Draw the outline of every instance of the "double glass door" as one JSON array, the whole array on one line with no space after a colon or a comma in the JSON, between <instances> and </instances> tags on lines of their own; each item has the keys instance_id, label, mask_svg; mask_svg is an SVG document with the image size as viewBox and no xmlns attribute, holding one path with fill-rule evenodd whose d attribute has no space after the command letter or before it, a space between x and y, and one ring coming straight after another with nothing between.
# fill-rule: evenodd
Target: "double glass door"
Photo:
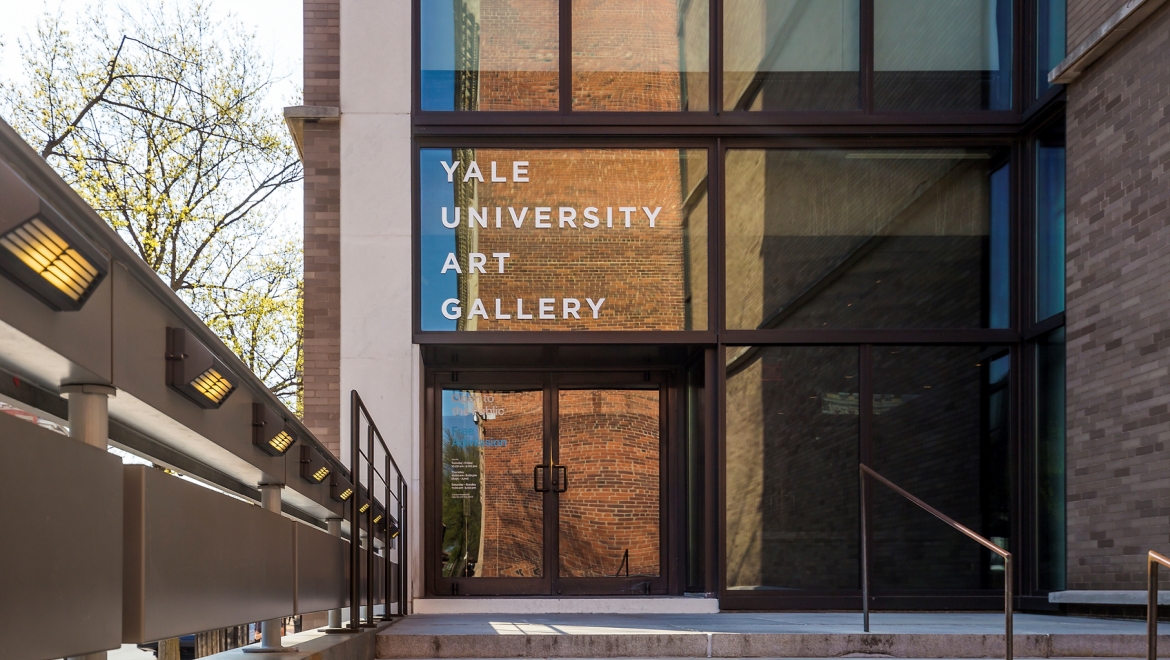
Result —
<instances>
[{"instance_id":1,"label":"double glass door","mask_svg":"<svg viewBox=\"0 0 1170 660\"><path fill-rule=\"evenodd\" d=\"M471 382L464 372L457 382L442 382L436 387L439 436L435 453L438 491L434 575L435 595L607 595L664 593L662 512L665 383L641 373L627 377L616 375L497 377Z\"/></svg>"}]
</instances>

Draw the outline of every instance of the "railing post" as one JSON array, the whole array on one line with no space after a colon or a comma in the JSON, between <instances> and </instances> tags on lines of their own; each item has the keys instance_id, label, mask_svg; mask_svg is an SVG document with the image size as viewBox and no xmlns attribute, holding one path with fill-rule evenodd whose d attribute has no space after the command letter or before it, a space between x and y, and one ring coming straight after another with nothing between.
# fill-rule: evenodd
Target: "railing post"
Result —
<instances>
[{"instance_id":1,"label":"railing post","mask_svg":"<svg viewBox=\"0 0 1170 660\"><path fill-rule=\"evenodd\" d=\"M297 647L282 647L281 642L281 630L282 618L261 621L261 640L259 646L248 646L243 649L243 653L294 653L298 651ZM284 485L276 484L261 484L259 487L261 495L261 505L266 510L280 515L282 502L281 493Z\"/></svg>"},{"instance_id":2,"label":"railing post","mask_svg":"<svg viewBox=\"0 0 1170 660\"><path fill-rule=\"evenodd\" d=\"M861 517L861 544L863 619L863 631L867 633L870 631L869 602L868 588L869 584L868 567L868 517L866 513L866 485L864 465L859 470L860 513Z\"/></svg>"},{"instance_id":3,"label":"railing post","mask_svg":"<svg viewBox=\"0 0 1170 660\"><path fill-rule=\"evenodd\" d=\"M332 630L340 629L342 625L342 613L341 609L332 609L328 611L328 624L327 629ZM337 518L330 518L326 521L328 533L335 537L340 537L342 530L341 524L343 519Z\"/></svg>"},{"instance_id":4,"label":"railing post","mask_svg":"<svg viewBox=\"0 0 1170 660\"><path fill-rule=\"evenodd\" d=\"M374 627L374 608L375 604L374 591L374 575L373 577L375 535L373 521L373 516L375 499L374 494L374 468L373 464L374 448L374 428L368 424L367 439L367 467L369 507L364 515L368 523L366 554L366 612L362 627Z\"/></svg>"},{"instance_id":5,"label":"railing post","mask_svg":"<svg viewBox=\"0 0 1170 660\"><path fill-rule=\"evenodd\" d=\"M353 478L354 494L351 498L350 511L350 618L349 627L352 632L360 631L360 595L359 591L360 569L360 541L361 533L359 521L359 512L361 497L359 446L360 440L359 427L360 423L359 398L355 389L351 394L351 454L350 471Z\"/></svg>"},{"instance_id":6,"label":"railing post","mask_svg":"<svg viewBox=\"0 0 1170 660\"><path fill-rule=\"evenodd\" d=\"M1013 579L1013 566L1011 554L1004 557L1005 571L1005 660L1012 660L1014 651L1013 614L1014 609L1013 594L1014 590Z\"/></svg>"},{"instance_id":7,"label":"railing post","mask_svg":"<svg viewBox=\"0 0 1170 660\"><path fill-rule=\"evenodd\" d=\"M70 429L70 437L80 442L107 451L109 436L108 427L108 398L117 394L114 387L106 385L70 384L61 386L60 391L68 397L68 418ZM71 656L68 660L106 660L108 654L106 650L81 655Z\"/></svg>"},{"instance_id":8,"label":"railing post","mask_svg":"<svg viewBox=\"0 0 1170 660\"><path fill-rule=\"evenodd\" d=\"M1147 585L1148 589L1147 598L1147 659L1152 660L1157 660L1157 623L1159 563L1154 558L1154 553L1150 552L1147 556Z\"/></svg>"}]
</instances>

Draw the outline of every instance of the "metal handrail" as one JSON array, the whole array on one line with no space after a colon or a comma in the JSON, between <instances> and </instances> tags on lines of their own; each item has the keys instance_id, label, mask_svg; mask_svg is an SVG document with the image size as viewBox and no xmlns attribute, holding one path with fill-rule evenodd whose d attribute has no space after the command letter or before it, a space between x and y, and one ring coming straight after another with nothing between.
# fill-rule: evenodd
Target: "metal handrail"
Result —
<instances>
[{"instance_id":1,"label":"metal handrail","mask_svg":"<svg viewBox=\"0 0 1170 660\"><path fill-rule=\"evenodd\" d=\"M1156 660L1157 656L1157 640L1158 636L1157 625L1158 597L1158 581L1159 565L1170 568L1170 559L1155 551L1149 551L1147 559L1147 583L1148 587L1147 602L1147 659Z\"/></svg>"},{"instance_id":2,"label":"metal handrail","mask_svg":"<svg viewBox=\"0 0 1170 660\"><path fill-rule=\"evenodd\" d=\"M348 630L355 632L364 627L374 627L373 558L375 532L372 520L375 498L375 474L379 475L385 494L386 516L381 528L386 532L385 558L385 610L382 620L389 620L393 581L389 563L389 549L392 538L390 532L391 520L395 520L398 527L398 616L405 616L406 609L407 543L407 507L408 487L403 473L391 453L358 392L351 389L351 462L350 469L357 495L351 499L350 513L351 535L350 593L351 613ZM362 514L359 510L362 489L358 470L362 457L367 465L367 485L365 490L371 506L366 513L368 540L366 551L367 580L366 587L366 620L362 621L360 615L360 566L361 558L360 539ZM385 475L374 468L375 438L385 454ZM366 450L362 452L360 427L364 419L367 429ZM392 467L397 477L397 495L393 491L389 482ZM398 516L390 515L390 498L397 500Z\"/></svg>"},{"instance_id":3,"label":"metal handrail","mask_svg":"<svg viewBox=\"0 0 1170 660\"><path fill-rule=\"evenodd\" d=\"M1004 584L1005 596L1004 600L1005 620L1005 660L1013 660L1013 573L1011 553L939 511L892 482L864 464L860 464L859 469L862 534L861 542L862 566L863 623L865 632L869 632L869 599L868 542L868 517L865 513L866 509L866 476L870 476L880 483L1002 558L1005 566Z\"/></svg>"}]
</instances>

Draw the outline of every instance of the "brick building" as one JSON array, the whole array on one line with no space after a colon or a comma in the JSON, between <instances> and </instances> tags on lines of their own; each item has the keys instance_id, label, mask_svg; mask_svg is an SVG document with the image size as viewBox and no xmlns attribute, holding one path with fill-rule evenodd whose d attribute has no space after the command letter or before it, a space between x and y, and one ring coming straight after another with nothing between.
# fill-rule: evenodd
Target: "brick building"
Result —
<instances>
[{"instance_id":1,"label":"brick building","mask_svg":"<svg viewBox=\"0 0 1170 660\"><path fill-rule=\"evenodd\" d=\"M306 425L348 456L348 391L359 390L376 418L394 420L393 450L410 462L418 531L411 589L418 611L448 611L467 597L691 595L679 608L856 609L861 602L861 522L871 525L868 570L873 608L995 608L1002 605L1004 563L877 484L861 504L858 465L867 465L1013 554L1018 607L1040 611L1081 608L1085 590L1140 590L1146 553L1168 539L1163 303L1164 125L1166 9L1157 2L1058 0L759 0L619 2L615 0L342 0L305 3L305 106L287 111L306 164Z\"/></svg>"}]
</instances>

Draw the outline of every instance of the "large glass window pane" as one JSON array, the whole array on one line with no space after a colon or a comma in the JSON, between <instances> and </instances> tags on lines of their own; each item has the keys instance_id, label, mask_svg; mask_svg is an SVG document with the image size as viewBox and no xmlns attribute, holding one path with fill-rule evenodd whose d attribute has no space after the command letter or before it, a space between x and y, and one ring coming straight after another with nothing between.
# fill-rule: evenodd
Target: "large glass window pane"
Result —
<instances>
[{"instance_id":1,"label":"large glass window pane","mask_svg":"<svg viewBox=\"0 0 1170 660\"><path fill-rule=\"evenodd\" d=\"M573 109L589 111L705 111L709 109L709 0L579 0L573 3L572 27L573 37Z\"/></svg>"},{"instance_id":2,"label":"large glass window pane","mask_svg":"<svg viewBox=\"0 0 1170 660\"><path fill-rule=\"evenodd\" d=\"M878 110L938 111L989 110L1011 110L1012 32L1012 0L874 0L874 107Z\"/></svg>"},{"instance_id":3,"label":"large glass window pane","mask_svg":"<svg viewBox=\"0 0 1170 660\"><path fill-rule=\"evenodd\" d=\"M859 501L857 469L859 457L859 417L858 352L854 347L740 347L727 349L726 422L726 579L729 590L857 589L859 585Z\"/></svg>"},{"instance_id":4,"label":"large glass window pane","mask_svg":"<svg viewBox=\"0 0 1170 660\"><path fill-rule=\"evenodd\" d=\"M558 398L558 463L565 466L566 489L559 496L559 576L564 577L614 577L619 575L654 577L660 576L660 399L658 390L560 390Z\"/></svg>"},{"instance_id":5,"label":"large glass window pane","mask_svg":"<svg viewBox=\"0 0 1170 660\"><path fill-rule=\"evenodd\" d=\"M1009 356L987 359L979 347L874 347L873 469L938 510L1006 549L1010 532L1009 425ZM889 589L986 589L1003 587L1004 564L998 557L887 488L875 483L872 492L872 531L874 548L871 569L873 587Z\"/></svg>"},{"instance_id":6,"label":"large glass window pane","mask_svg":"<svg viewBox=\"0 0 1170 660\"><path fill-rule=\"evenodd\" d=\"M421 293L421 328L425 331L539 330L707 330L707 151L703 149L424 149L420 151L420 259L417 266Z\"/></svg>"},{"instance_id":7,"label":"large glass window pane","mask_svg":"<svg viewBox=\"0 0 1170 660\"><path fill-rule=\"evenodd\" d=\"M518 111L557 110L559 97L558 64L559 40L559 0L427 0L420 3L420 103L423 111L468 111L485 110Z\"/></svg>"},{"instance_id":8,"label":"large glass window pane","mask_svg":"<svg viewBox=\"0 0 1170 660\"><path fill-rule=\"evenodd\" d=\"M442 394L442 523L441 572L444 577L541 577L543 569L543 498L532 489L532 467L543 463L543 393L539 391L444 390Z\"/></svg>"},{"instance_id":9,"label":"large glass window pane","mask_svg":"<svg viewBox=\"0 0 1170 660\"><path fill-rule=\"evenodd\" d=\"M1039 590L1055 591L1065 589L1066 561L1065 418L1065 328L1060 328L1041 339L1036 346L1036 361L1037 383L1036 401L1035 500L1037 577Z\"/></svg>"},{"instance_id":10,"label":"large glass window pane","mask_svg":"<svg viewBox=\"0 0 1170 660\"><path fill-rule=\"evenodd\" d=\"M1053 86L1047 80L1048 73L1060 64L1066 53L1066 0L1037 0L1036 7L1037 16L1036 35L1036 91L1037 97Z\"/></svg>"},{"instance_id":11,"label":"large glass window pane","mask_svg":"<svg viewBox=\"0 0 1170 660\"><path fill-rule=\"evenodd\" d=\"M1042 137L1036 145L1036 320L1042 320L1065 310L1065 151L1062 135Z\"/></svg>"},{"instance_id":12,"label":"large glass window pane","mask_svg":"<svg viewBox=\"0 0 1170 660\"><path fill-rule=\"evenodd\" d=\"M1008 319L1008 175L1000 153L983 150L732 150L727 153L726 302L727 326L732 329L800 328L953 328L1005 327Z\"/></svg>"},{"instance_id":13,"label":"large glass window pane","mask_svg":"<svg viewBox=\"0 0 1170 660\"><path fill-rule=\"evenodd\" d=\"M854 110L860 104L859 63L859 0L725 0L723 5L724 55L723 109L728 110Z\"/></svg>"}]
</instances>

